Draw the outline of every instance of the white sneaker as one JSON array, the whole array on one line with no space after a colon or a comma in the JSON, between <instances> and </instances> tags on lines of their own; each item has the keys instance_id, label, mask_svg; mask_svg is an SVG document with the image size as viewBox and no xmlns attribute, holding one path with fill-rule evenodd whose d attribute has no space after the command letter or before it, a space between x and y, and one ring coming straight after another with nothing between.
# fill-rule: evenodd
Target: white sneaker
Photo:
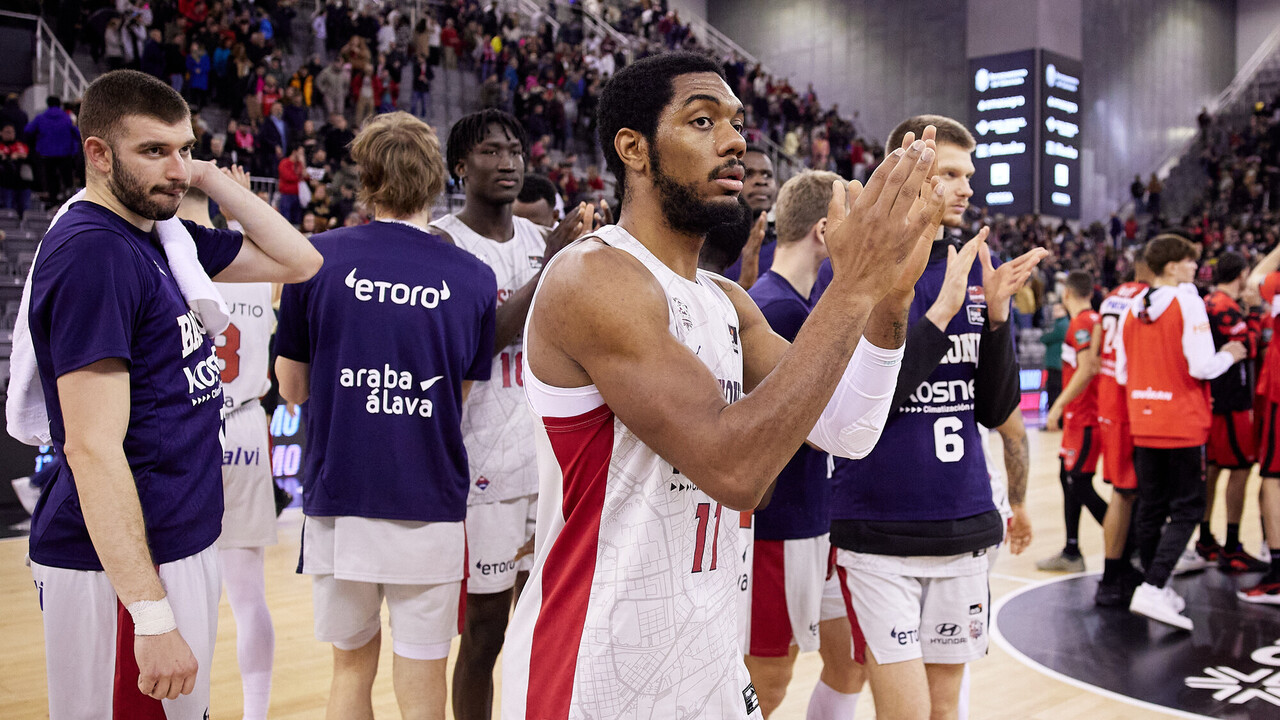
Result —
<instances>
[{"instance_id":1,"label":"white sneaker","mask_svg":"<svg viewBox=\"0 0 1280 720\"><path fill-rule=\"evenodd\" d=\"M1187 547L1179 558L1171 574L1177 576L1193 572L1197 572L1216 565L1216 561L1203 557L1198 551L1196 545L1193 543Z\"/></svg>"},{"instance_id":2,"label":"white sneaker","mask_svg":"<svg viewBox=\"0 0 1280 720\"><path fill-rule=\"evenodd\" d=\"M1129 607L1131 612L1190 632L1193 628L1193 621L1180 613L1185 607L1185 601L1168 587L1161 589L1144 582L1135 591Z\"/></svg>"}]
</instances>

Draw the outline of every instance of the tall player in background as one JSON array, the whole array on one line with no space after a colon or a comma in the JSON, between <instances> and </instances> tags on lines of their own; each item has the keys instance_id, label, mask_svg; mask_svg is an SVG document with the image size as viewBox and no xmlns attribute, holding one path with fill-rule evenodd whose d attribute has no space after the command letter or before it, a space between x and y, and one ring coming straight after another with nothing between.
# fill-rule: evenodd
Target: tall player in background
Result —
<instances>
[{"instance_id":1,"label":"tall player in background","mask_svg":"<svg viewBox=\"0 0 1280 720\"><path fill-rule=\"evenodd\" d=\"M826 237L836 276L792 344L772 333L753 301L734 283L697 270L699 250L710 227L740 219L744 109L725 82L720 65L698 54L672 53L645 58L619 71L605 88L598 107L602 144L623 196L621 220L565 251L546 269L525 330L525 390L538 420L540 491L536 563L512 620L503 663L504 718L660 717L759 718L758 702L742 659L737 636L738 534L721 528L723 509L752 510L806 437L829 451L862 456L877 441L905 338L905 315L914 279L925 260L920 235L942 212L941 196L926 179L932 162L931 134L892 154L863 188L833 186Z\"/></svg>"},{"instance_id":2,"label":"tall player in background","mask_svg":"<svg viewBox=\"0 0 1280 720\"><path fill-rule=\"evenodd\" d=\"M258 400L271 388L268 373L271 337L275 324L272 283L214 283L228 309L230 323L215 341L223 388L224 443L222 461L224 501L223 531L218 540L223 580L236 625L237 660L241 674L244 720L265 720L269 706L275 641L275 635L265 590L265 547L278 543L267 416ZM188 190L177 216L211 228L208 196L197 190ZM227 171L243 188L250 188L249 176L237 165ZM242 231L240 223L224 209L228 229Z\"/></svg>"},{"instance_id":3,"label":"tall player in background","mask_svg":"<svg viewBox=\"0 0 1280 720\"><path fill-rule=\"evenodd\" d=\"M1046 429L1063 429L1060 453L1060 481L1063 491L1064 517L1066 529L1066 545L1058 555L1037 562L1037 569L1049 571L1081 572L1086 568L1078 540L1081 511L1084 507L1102 525L1108 505L1094 490L1093 477L1097 468L1099 449L1096 434L1098 418L1096 377L1099 369L1099 353L1102 343L1101 316L1091 308L1093 278L1089 273L1077 270L1069 273L1064 284L1062 302L1070 318L1062 353L1064 388L1047 412Z\"/></svg>"},{"instance_id":4,"label":"tall player in background","mask_svg":"<svg viewBox=\"0 0 1280 720\"><path fill-rule=\"evenodd\" d=\"M1133 593L1129 611L1190 632L1193 621L1182 613L1186 602L1167 584L1177 560L1204 512L1204 448L1212 424L1208 381L1219 376L1248 354L1243 344L1234 341L1215 352L1203 301L1192 283L1197 269L1198 248L1178 235L1161 235L1148 242L1143 254L1155 278L1151 289L1140 294L1125 318L1116 360L1116 381L1127 386L1128 410L1135 448L1134 459L1140 501L1136 519L1136 538L1145 574L1143 583Z\"/></svg>"},{"instance_id":5,"label":"tall player in background","mask_svg":"<svg viewBox=\"0 0 1280 720\"><path fill-rule=\"evenodd\" d=\"M537 509L537 474L532 416L528 412L523 387L523 328L532 292L546 262L569 241L591 228L592 209L583 203L548 236L546 229L512 212L524 182L525 131L516 119L503 111L488 109L461 118L451 129L446 150L449 170L463 185L467 199L461 211L435 220L431 229L484 262L494 271L497 282L496 333L491 380L474 385L464 408L462 428L469 464L470 480L466 529L469 571L464 628L453 677L453 712L459 720L492 717L493 669L502 646L513 597L532 563L531 557L516 558L532 542Z\"/></svg>"},{"instance_id":6,"label":"tall player in background","mask_svg":"<svg viewBox=\"0 0 1280 720\"><path fill-rule=\"evenodd\" d=\"M1234 252L1227 252L1220 256L1215 267L1215 290L1204 298L1215 346L1220 349L1229 342L1242 342L1250 355L1210 382L1213 415L1211 432L1207 447L1206 506L1194 552L1197 559L1215 561L1223 570L1233 572L1264 572L1269 564L1246 553L1238 537L1245 501L1248 479L1257 458L1253 411L1255 380L1253 359L1257 348L1261 311L1258 289L1248 284L1248 264L1244 257ZM1219 546L1212 534L1210 524L1219 476L1224 469L1228 471L1225 499L1227 524L1224 542Z\"/></svg>"},{"instance_id":7,"label":"tall player in background","mask_svg":"<svg viewBox=\"0 0 1280 720\"><path fill-rule=\"evenodd\" d=\"M764 214L764 233L758 242L753 238L740 252L740 256L724 270L723 275L748 289L771 267L776 249L777 236L775 219L769 217L773 212L779 189L772 160L763 147L749 143L743 157L744 178L741 196L749 208L754 222L759 222Z\"/></svg>"},{"instance_id":8,"label":"tall player in background","mask_svg":"<svg viewBox=\"0 0 1280 720\"><path fill-rule=\"evenodd\" d=\"M320 233L311 240L327 254L324 267L310 282L286 287L281 298L276 367L282 398L296 404L308 400L303 539L298 572L312 575L316 639L333 644L334 669L327 710L329 720L372 719L372 693L381 647L381 607L385 599L391 620L394 691L403 717L443 720L446 707L446 664L452 638L458 635L467 568L464 524L469 473L461 428L462 405L472 380L488 380L492 364L496 283L493 271L469 253L428 232L432 204L444 187L446 170L433 129L405 112L382 114L367 122L350 147L359 167L360 199L374 213L374 223Z\"/></svg>"},{"instance_id":9,"label":"tall player in background","mask_svg":"<svg viewBox=\"0 0 1280 720\"><path fill-rule=\"evenodd\" d=\"M1104 572L1095 595L1095 604L1104 607L1127 607L1134 589L1142 582L1141 573L1134 570L1130 562L1134 550L1130 530L1137 491L1137 479L1133 464L1133 442L1130 430L1125 387L1116 381L1116 350L1121 341L1122 324L1136 298L1146 291L1153 277L1140 251L1133 264L1134 277L1116 288L1104 298L1099 310L1102 328L1102 342L1099 354L1100 370L1097 383L1099 426L1098 437L1102 455L1104 480L1112 485L1113 491L1103 522L1104 548Z\"/></svg>"},{"instance_id":10,"label":"tall player in background","mask_svg":"<svg viewBox=\"0 0 1280 720\"><path fill-rule=\"evenodd\" d=\"M995 505L978 425L1001 426L1018 405L1017 367L1008 315L1011 298L1046 252L1038 249L995 269L985 242L986 228L957 252L939 229L931 238L931 255L911 302L909 350L895 388L892 414L880 443L864 460L836 462L831 534L850 618L854 621L857 658L866 661L878 717L889 719L953 716L957 711L965 664L985 655L987 644L989 550L1004 539L1005 523ZM930 124L937 126L938 153L934 171L945 196L944 224L959 227L972 192L968 179L975 173L970 154L976 145L967 129L950 118L928 115L908 118L890 135L890 145ZM968 622L963 632L942 634L961 618Z\"/></svg>"},{"instance_id":11,"label":"tall player in background","mask_svg":"<svg viewBox=\"0 0 1280 720\"><path fill-rule=\"evenodd\" d=\"M1239 598L1248 602L1280 605L1280 426L1280 349L1273 335L1267 348L1264 363L1265 384L1261 390L1265 397L1262 417L1255 419L1261 427L1259 451L1259 470L1262 480L1260 496L1264 533L1270 556L1270 567L1257 584L1242 589L1238 594ZM1273 327L1280 305L1280 244L1261 260L1250 275L1249 284L1259 288L1262 299L1271 305L1270 316Z\"/></svg>"},{"instance_id":12,"label":"tall player in background","mask_svg":"<svg viewBox=\"0 0 1280 720\"><path fill-rule=\"evenodd\" d=\"M852 660L850 628L836 578L828 580L830 484L825 454L802 445L779 475L766 506L754 512L755 532L748 605L745 661L760 702L762 714L767 719L783 701L798 652L822 651L823 671L810 699L809 720L852 718L865 676L861 667ZM770 269L764 271L748 291L774 332L792 342L813 308L809 299L821 264L828 255L824 239L832 184L841 178L827 171L806 171L789 179L779 192L776 210L777 245Z\"/></svg>"}]
</instances>

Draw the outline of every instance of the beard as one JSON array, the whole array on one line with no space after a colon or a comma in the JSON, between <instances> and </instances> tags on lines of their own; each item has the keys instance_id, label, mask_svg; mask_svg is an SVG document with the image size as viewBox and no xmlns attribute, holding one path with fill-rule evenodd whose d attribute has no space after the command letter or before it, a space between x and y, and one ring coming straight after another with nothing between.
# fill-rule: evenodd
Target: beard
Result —
<instances>
[{"instance_id":1,"label":"beard","mask_svg":"<svg viewBox=\"0 0 1280 720\"><path fill-rule=\"evenodd\" d=\"M708 230L699 257L699 267L721 274L738 259L749 239L756 214L751 211L744 198L739 196L738 201L741 206L741 218L728 223L719 224Z\"/></svg>"},{"instance_id":2,"label":"beard","mask_svg":"<svg viewBox=\"0 0 1280 720\"><path fill-rule=\"evenodd\" d=\"M683 184L662 172L656 150L651 149L650 158L655 186L659 193L659 199L664 217L671 228L679 232L704 235L717 226L740 224L746 218L750 218L750 210L736 198L731 203L726 200L712 201L700 197L695 183ZM740 160L734 158L709 173L708 180L714 180L727 168L742 165Z\"/></svg>"},{"instance_id":3,"label":"beard","mask_svg":"<svg viewBox=\"0 0 1280 720\"><path fill-rule=\"evenodd\" d=\"M187 183L171 184L166 187L146 187L143 181L124 167L119 161L117 156L113 153L112 162L112 173L108 180L109 188L118 201L127 209L145 219L155 221L162 221L170 219L176 214L182 198L170 198L171 206L153 196L153 191L180 190L185 192L188 187Z\"/></svg>"}]
</instances>

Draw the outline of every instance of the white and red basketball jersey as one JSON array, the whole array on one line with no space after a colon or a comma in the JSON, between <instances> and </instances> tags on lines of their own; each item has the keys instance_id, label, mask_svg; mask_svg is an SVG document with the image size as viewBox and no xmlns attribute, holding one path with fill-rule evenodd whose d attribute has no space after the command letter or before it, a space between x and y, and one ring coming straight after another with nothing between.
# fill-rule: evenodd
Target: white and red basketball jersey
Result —
<instances>
[{"instance_id":1,"label":"white and red basketball jersey","mask_svg":"<svg viewBox=\"0 0 1280 720\"><path fill-rule=\"evenodd\" d=\"M272 283L254 283L214 283L228 307L230 324L215 340L215 352L219 360L224 397L223 404L224 415L246 403L261 398L270 388L268 369L270 358L270 342L276 321L272 306Z\"/></svg>"},{"instance_id":2,"label":"white and red basketball jersey","mask_svg":"<svg viewBox=\"0 0 1280 720\"><path fill-rule=\"evenodd\" d=\"M539 486L534 456L533 419L528 410L523 385L523 336L519 335L495 356L490 381L474 383L463 409L462 429L470 467L469 505L507 500L535 494ZM498 287L497 306L501 305L540 271L546 242L539 226L524 218L514 216L514 236L506 242L499 242L478 234L454 215L447 215L434 222L434 226L449 233L458 246L479 258L495 272Z\"/></svg>"},{"instance_id":3,"label":"white and red basketball jersey","mask_svg":"<svg viewBox=\"0 0 1280 720\"><path fill-rule=\"evenodd\" d=\"M760 718L760 712L738 642L738 584L742 574L739 540L740 513L720 505L656 453L615 417L594 386L564 389L548 386L535 379L525 358L525 389L535 415L540 485L535 564L510 625L504 650L502 707L505 720L613 718ZM711 275L698 270L695 283L675 274L634 238L617 226L606 226L595 235L606 244L632 254L647 267L664 289L669 305L669 331L705 363L732 402L741 395L742 365L738 318L730 300Z\"/></svg>"}]
</instances>

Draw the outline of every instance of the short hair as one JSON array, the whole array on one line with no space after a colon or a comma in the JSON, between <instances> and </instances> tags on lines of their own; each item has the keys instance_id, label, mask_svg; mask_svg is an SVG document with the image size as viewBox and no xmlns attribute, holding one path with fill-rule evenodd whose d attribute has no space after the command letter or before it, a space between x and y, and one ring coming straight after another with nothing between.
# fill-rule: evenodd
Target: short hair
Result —
<instances>
[{"instance_id":1,"label":"short hair","mask_svg":"<svg viewBox=\"0 0 1280 720\"><path fill-rule=\"evenodd\" d=\"M1084 270L1074 270L1069 273L1064 282L1065 287L1071 291L1076 298L1089 299L1092 297L1094 284L1092 275Z\"/></svg>"},{"instance_id":2,"label":"short hair","mask_svg":"<svg viewBox=\"0 0 1280 720\"><path fill-rule=\"evenodd\" d=\"M524 182L517 199L524 203L535 203L540 200L545 200L550 208L555 208L557 191L555 186L549 178L538 174L527 174L524 178Z\"/></svg>"},{"instance_id":3,"label":"short hair","mask_svg":"<svg viewBox=\"0 0 1280 720\"><path fill-rule=\"evenodd\" d=\"M890 153L899 148L907 132L912 132L918 140L928 124L936 127L936 144L948 143L958 146L967 151L972 151L977 145L970 131L960 122L942 115L925 114L911 117L901 123L891 132L886 145L886 154Z\"/></svg>"},{"instance_id":4,"label":"short hair","mask_svg":"<svg viewBox=\"0 0 1280 720\"><path fill-rule=\"evenodd\" d=\"M78 119L83 138L98 137L112 144L122 128L125 118L132 116L150 117L170 125L185 121L190 114L188 105L178 92L169 85L146 73L123 69L109 72L100 76L89 85L84 94Z\"/></svg>"},{"instance_id":5,"label":"short hair","mask_svg":"<svg viewBox=\"0 0 1280 720\"><path fill-rule=\"evenodd\" d=\"M1234 281L1242 275L1248 267L1248 261L1241 255L1234 252L1225 252L1219 258L1215 267L1214 282L1218 284L1226 284Z\"/></svg>"},{"instance_id":6,"label":"short hair","mask_svg":"<svg viewBox=\"0 0 1280 720\"><path fill-rule=\"evenodd\" d=\"M46 106L52 108L57 108L61 107L62 103L60 97L55 95L49 95L46 99Z\"/></svg>"},{"instance_id":7,"label":"short hair","mask_svg":"<svg viewBox=\"0 0 1280 720\"><path fill-rule=\"evenodd\" d=\"M450 131L447 142L447 168L449 173L455 180L459 179L456 170L457 165L465 160L475 146L483 141L490 125L498 125L521 143L522 150L527 154L529 144L527 134L522 124L512 115L504 111L492 108L487 108L465 116L455 122Z\"/></svg>"},{"instance_id":8,"label":"short hair","mask_svg":"<svg viewBox=\"0 0 1280 720\"><path fill-rule=\"evenodd\" d=\"M831 198L833 181L842 179L834 172L808 170L793 176L780 189L775 207L775 223L779 245L797 242L805 236L815 223L826 217Z\"/></svg>"},{"instance_id":9,"label":"short hair","mask_svg":"<svg viewBox=\"0 0 1280 720\"><path fill-rule=\"evenodd\" d=\"M757 153L769 156L768 151L763 146L753 143L748 143L746 146L745 153Z\"/></svg>"},{"instance_id":10,"label":"short hair","mask_svg":"<svg viewBox=\"0 0 1280 720\"><path fill-rule=\"evenodd\" d=\"M615 177L621 194L625 195L625 166L613 145L618 132L627 127L637 132L653 143L662 111L671 101L674 92L673 80L680 75L708 72L724 78L723 68L713 60L704 56L687 52L675 52L646 57L622 68L603 86L597 108L597 123L600 142L608 169Z\"/></svg>"},{"instance_id":11,"label":"short hair","mask_svg":"<svg viewBox=\"0 0 1280 720\"><path fill-rule=\"evenodd\" d=\"M407 216L429 207L444 189L445 175L438 139L430 126L407 112L400 111L375 116L363 127L350 146L350 156L358 164L359 201L372 208L378 208L396 216Z\"/></svg>"},{"instance_id":12,"label":"short hair","mask_svg":"<svg viewBox=\"0 0 1280 720\"><path fill-rule=\"evenodd\" d=\"M1143 251L1143 256L1151 272L1156 276L1163 274L1166 265L1188 259L1198 259L1200 255L1199 249L1186 238L1180 235L1169 233L1165 233L1157 236L1148 242Z\"/></svg>"}]
</instances>

